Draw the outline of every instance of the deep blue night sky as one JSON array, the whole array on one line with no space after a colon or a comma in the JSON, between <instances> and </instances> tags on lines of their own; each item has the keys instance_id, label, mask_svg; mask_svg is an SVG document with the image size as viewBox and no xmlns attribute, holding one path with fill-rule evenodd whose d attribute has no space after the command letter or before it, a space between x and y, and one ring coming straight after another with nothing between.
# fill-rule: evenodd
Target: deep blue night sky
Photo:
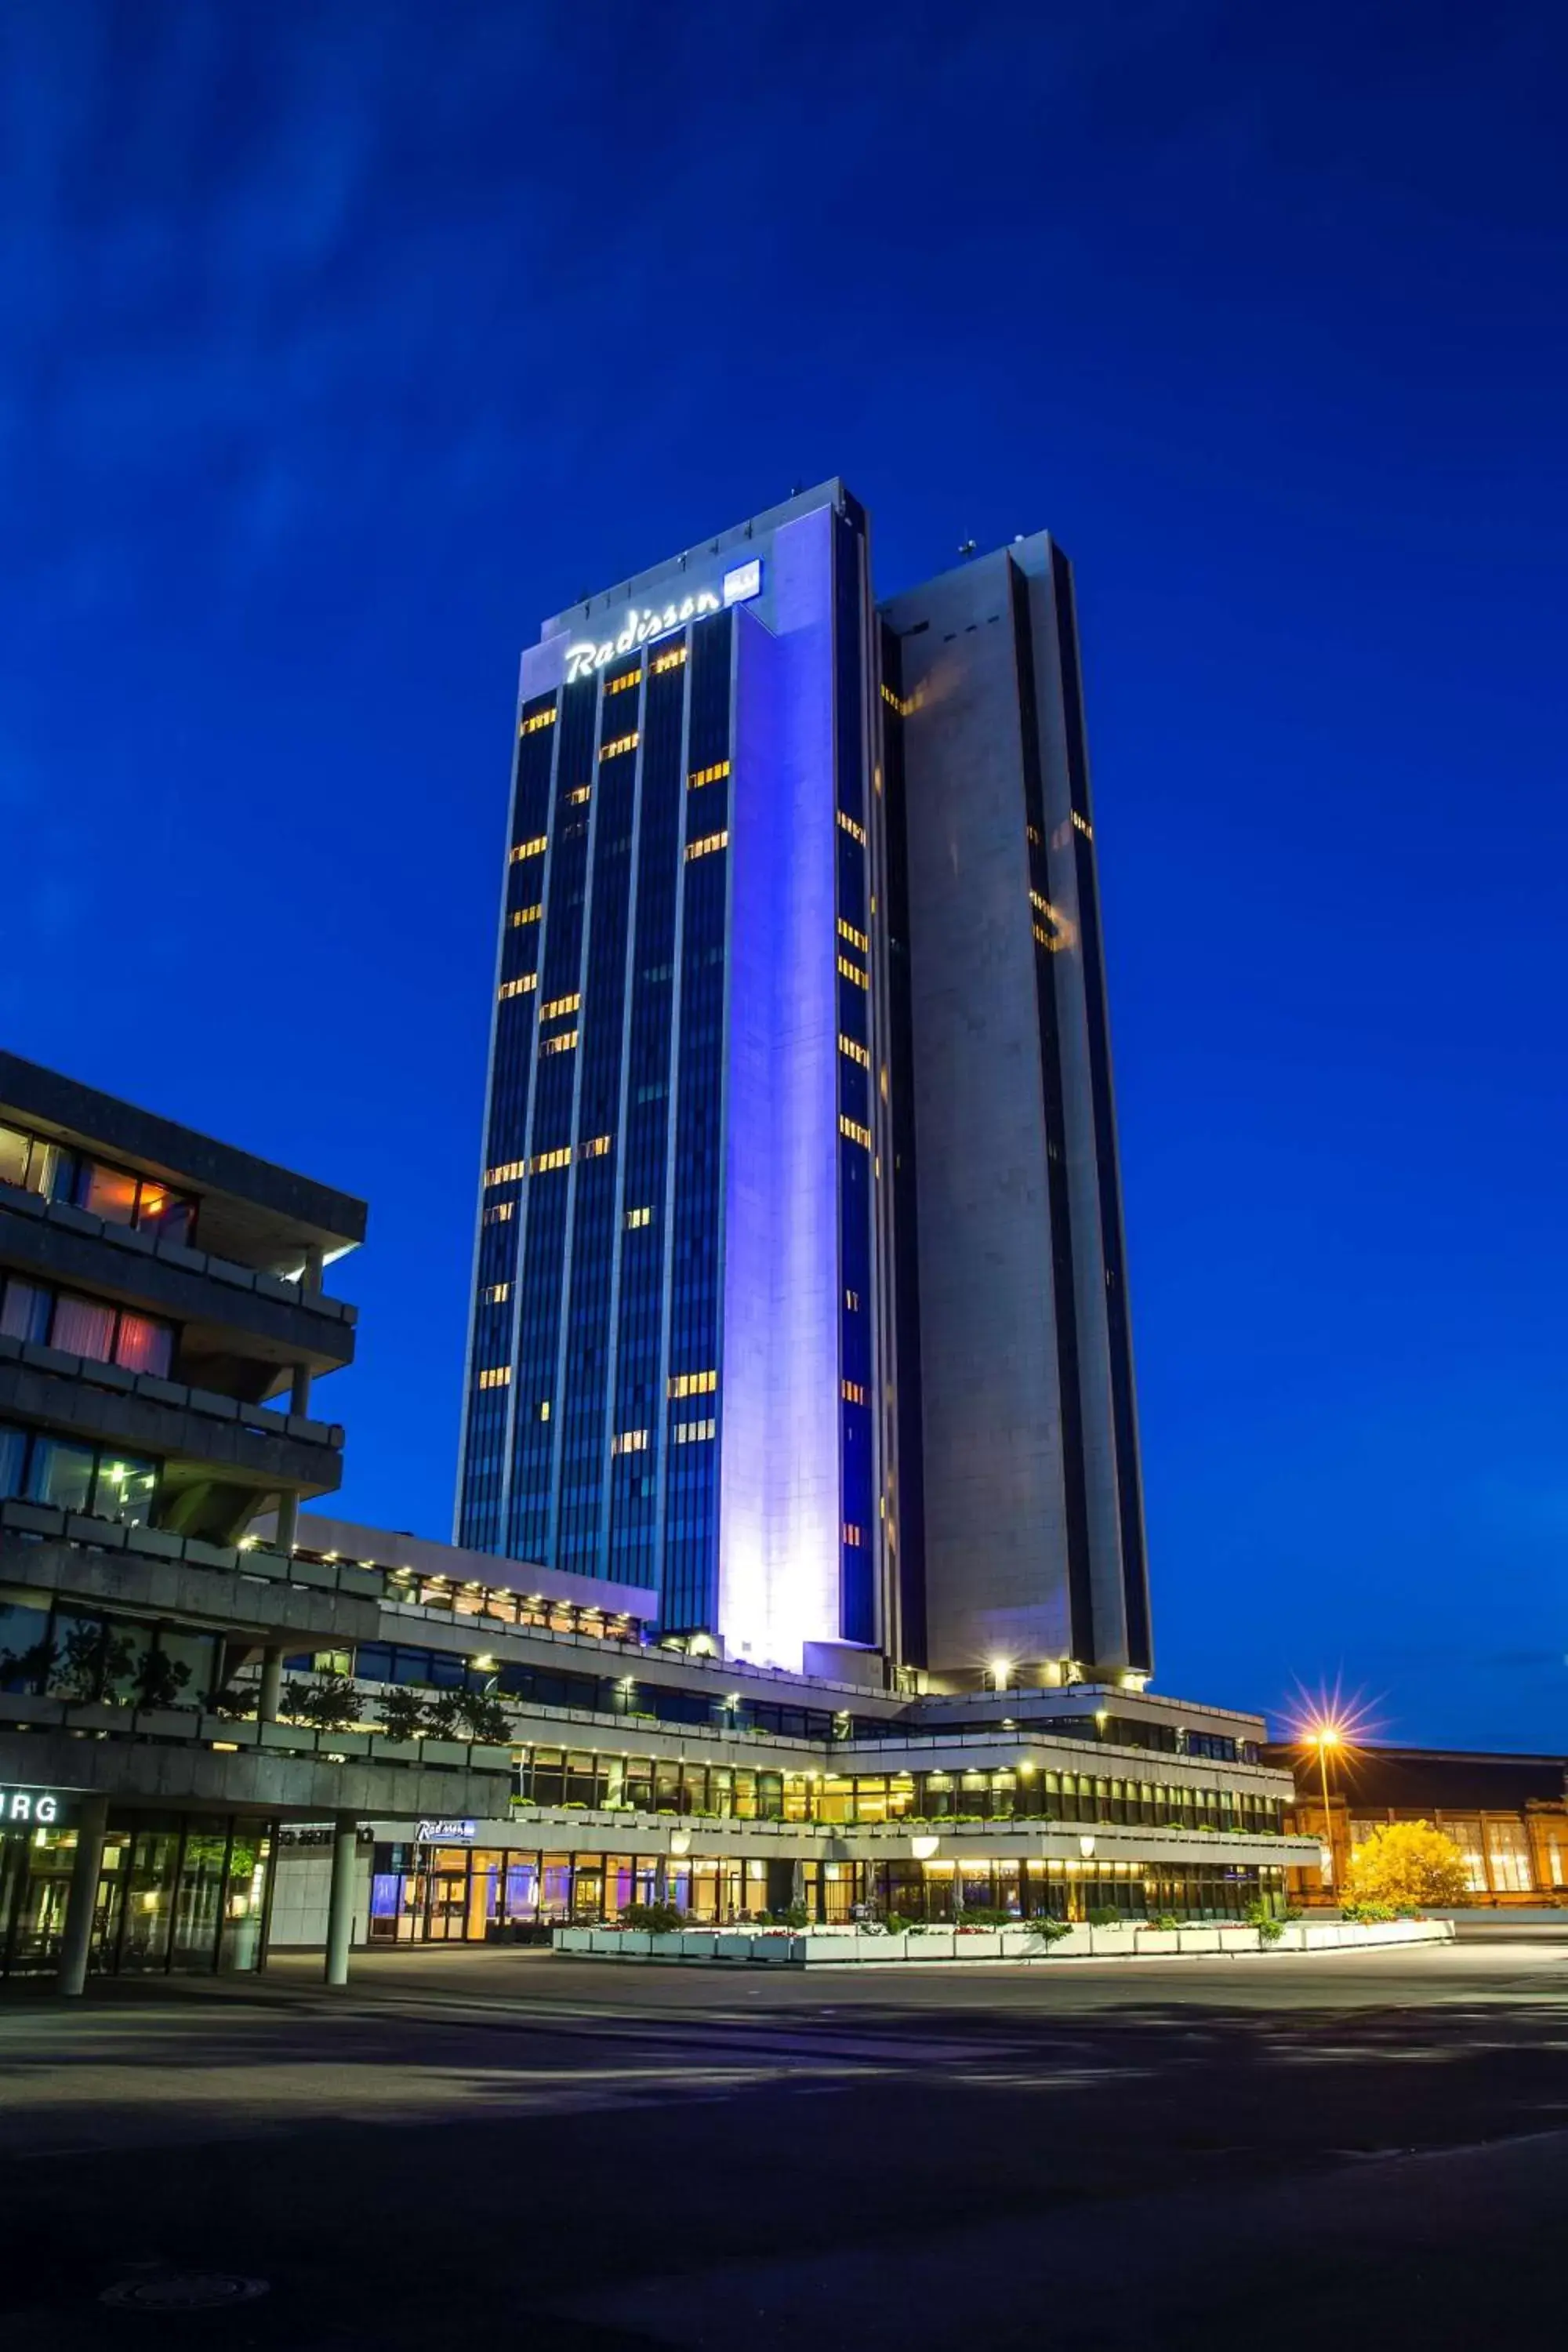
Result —
<instances>
[{"instance_id":1,"label":"deep blue night sky","mask_svg":"<svg viewBox=\"0 0 1568 2352\"><path fill-rule=\"evenodd\" d=\"M884 592L1028 528L1051 527L1078 564L1106 911L1162 1684L1175 1693L1271 1707L1341 1675L1394 1737L1521 1748L1563 1746L1568 1518L1563 1022L1564 174L1558 119L1568 34L1552 6L1103 5L528 6L18 1L0 30L5 299L0 312L0 1035L8 1045L368 1196L373 1241L338 1286L361 1301L363 1360L331 1393L351 1434L345 1511L401 1528L448 1532L516 652L542 614L835 471L870 508Z\"/></svg>"}]
</instances>

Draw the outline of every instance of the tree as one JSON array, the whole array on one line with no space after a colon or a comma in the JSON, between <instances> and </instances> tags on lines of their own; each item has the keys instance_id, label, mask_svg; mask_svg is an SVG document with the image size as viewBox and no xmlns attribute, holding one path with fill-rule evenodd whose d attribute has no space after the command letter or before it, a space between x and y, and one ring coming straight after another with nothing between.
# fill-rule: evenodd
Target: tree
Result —
<instances>
[{"instance_id":1,"label":"tree","mask_svg":"<svg viewBox=\"0 0 1568 2352\"><path fill-rule=\"evenodd\" d=\"M387 1738L399 1741L420 1739L426 1729L426 1711L424 1699L417 1690L395 1685L383 1692L378 1702L380 1727Z\"/></svg>"},{"instance_id":2,"label":"tree","mask_svg":"<svg viewBox=\"0 0 1568 2352\"><path fill-rule=\"evenodd\" d=\"M1424 1821L1394 1823L1377 1828L1355 1853L1351 1864L1347 1893L1354 1902L1387 1905L1398 1909L1417 1906L1458 1907L1471 1902L1468 1866L1462 1851L1453 1840Z\"/></svg>"},{"instance_id":3,"label":"tree","mask_svg":"<svg viewBox=\"0 0 1568 2352\"><path fill-rule=\"evenodd\" d=\"M342 1731L353 1727L360 1718L363 1705L357 1688L350 1677L332 1674L312 1686L290 1680L282 1692L282 1711L289 1719L309 1724L323 1731Z\"/></svg>"}]
</instances>

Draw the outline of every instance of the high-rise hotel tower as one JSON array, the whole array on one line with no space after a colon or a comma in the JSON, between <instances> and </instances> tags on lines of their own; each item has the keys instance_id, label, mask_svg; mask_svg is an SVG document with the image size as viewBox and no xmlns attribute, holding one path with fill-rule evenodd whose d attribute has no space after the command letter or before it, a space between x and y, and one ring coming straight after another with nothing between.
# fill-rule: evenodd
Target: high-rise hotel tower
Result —
<instances>
[{"instance_id":1,"label":"high-rise hotel tower","mask_svg":"<svg viewBox=\"0 0 1568 2352\"><path fill-rule=\"evenodd\" d=\"M750 1660L839 1672L884 1657L961 1673L1004 1656L1015 1669L1146 1669L1150 1645L1116 1158L1070 573L1042 535L875 609L865 513L832 481L555 617L522 657L456 1534L461 1544L658 1591L666 1633L710 1635Z\"/></svg>"}]
</instances>

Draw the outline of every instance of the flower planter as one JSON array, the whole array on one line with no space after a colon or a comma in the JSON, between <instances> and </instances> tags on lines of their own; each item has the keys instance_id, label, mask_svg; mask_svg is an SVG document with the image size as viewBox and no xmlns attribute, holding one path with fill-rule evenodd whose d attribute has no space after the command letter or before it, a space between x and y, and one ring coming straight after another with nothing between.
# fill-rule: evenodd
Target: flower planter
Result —
<instances>
[{"instance_id":1,"label":"flower planter","mask_svg":"<svg viewBox=\"0 0 1568 2352\"><path fill-rule=\"evenodd\" d=\"M1002 1937L999 1930L960 1930L954 1936L955 1957L970 1960L1000 1958L1002 1955Z\"/></svg>"},{"instance_id":2,"label":"flower planter","mask_svg":"<svg viewBox=\"0 0 1568 2352\"><path fill-rule=\"evenodd\" d=\"M906 1936L906 1957L911 1961L951 1960L954 1956L956 1937L950 1928L940 1928Z\"/></svg>"},{"instance_id":3,"label":"flower planter","mask_svg":"<svg viewBox=\"0 0 1568 2352\"><path fill-rule=\"evenodd\" d=\"M803 1957L806 1963L827 1961L849 1962L858 1960L860 1955L858 1948L861 1939L852 1934L835 1934L831 1931L808 1931L802 1938Z\"/></svg>"},{"instance_id":4,"label":"flower planter","mask_svg":"<svg viewBox=\"0 0 1568 2352\"><path fill-rule=\"evenodd\" d=\"M1111 1927L1093 1927L1087 1930L1091 1939L1091 1949L1096 1957L1131 1956L1136 1949L1137 1928L1129 1925Z\"/></svg>"},{"instance_id":5,"label":"flower planter","mask_svg":"<svg viewBox=\"0 0 1568 2352\"><path fill-rule=\"evenodd\" d=\"M1180 1931L1142 1928L1136 1931L1135 1948L1139 1954L1153 1957L1175 1957L1180 1951Z\"/></svg>"},{"instance_id":6,"label":"flower planter","mask_svg":"<svg viewBox=\"0 0 1568 2352\"><path fill-rule=\"evenodd\" d=\"M1179 1931L1177 1939L1179 1950L1184 1954L1193 1952L1216 1952L1221 1949L1220 1932L1217 1927L1184 1927Z\"/></svg>"},{"instance_id":7,"label":"flower planter","mask_svg":"<svg viewBox=\"0 0 1568 2352\"><path fill-rule=\"evenodd\" d=\"M685 1957L686 1937L681 1930L651 1934L649 1937L649 1954L653 1958L679 1959Z\"/></svg>"},{"instance_id":8,"label":"flower planter","mask_svg":"<svg viewBox=\"0 0 1568 2352\"><path fill-rule=\"evenodd\" d=\"M1261 1939L1258 1929L1254 1927L1240 1925L1221 1926L1217 1930L1220 1949L1231 1951L1251 1951L1260 1948Z\"/></svg>"}]
</instances>

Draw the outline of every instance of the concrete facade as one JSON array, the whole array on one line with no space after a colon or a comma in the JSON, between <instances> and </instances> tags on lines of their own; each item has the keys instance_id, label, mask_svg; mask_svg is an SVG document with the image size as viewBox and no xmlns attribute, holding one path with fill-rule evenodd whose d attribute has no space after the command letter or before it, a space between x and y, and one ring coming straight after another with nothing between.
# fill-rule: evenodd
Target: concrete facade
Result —
<instances>
[{"instance_id":1,"label":"concrete facade","mask_svg":"<svg viewBox=\"0 0 1568 2352\"><path fill-rule=\"evenodd\" d=\"M884 604L885 727L900 767L906 815L919 1267L928 1658L944 1671L1072 1658L1091 1672L1147 1671L1152 1664L1104 983L1069 570L1046 534L1036 534Z\"/></svg>"}]
</instances>

